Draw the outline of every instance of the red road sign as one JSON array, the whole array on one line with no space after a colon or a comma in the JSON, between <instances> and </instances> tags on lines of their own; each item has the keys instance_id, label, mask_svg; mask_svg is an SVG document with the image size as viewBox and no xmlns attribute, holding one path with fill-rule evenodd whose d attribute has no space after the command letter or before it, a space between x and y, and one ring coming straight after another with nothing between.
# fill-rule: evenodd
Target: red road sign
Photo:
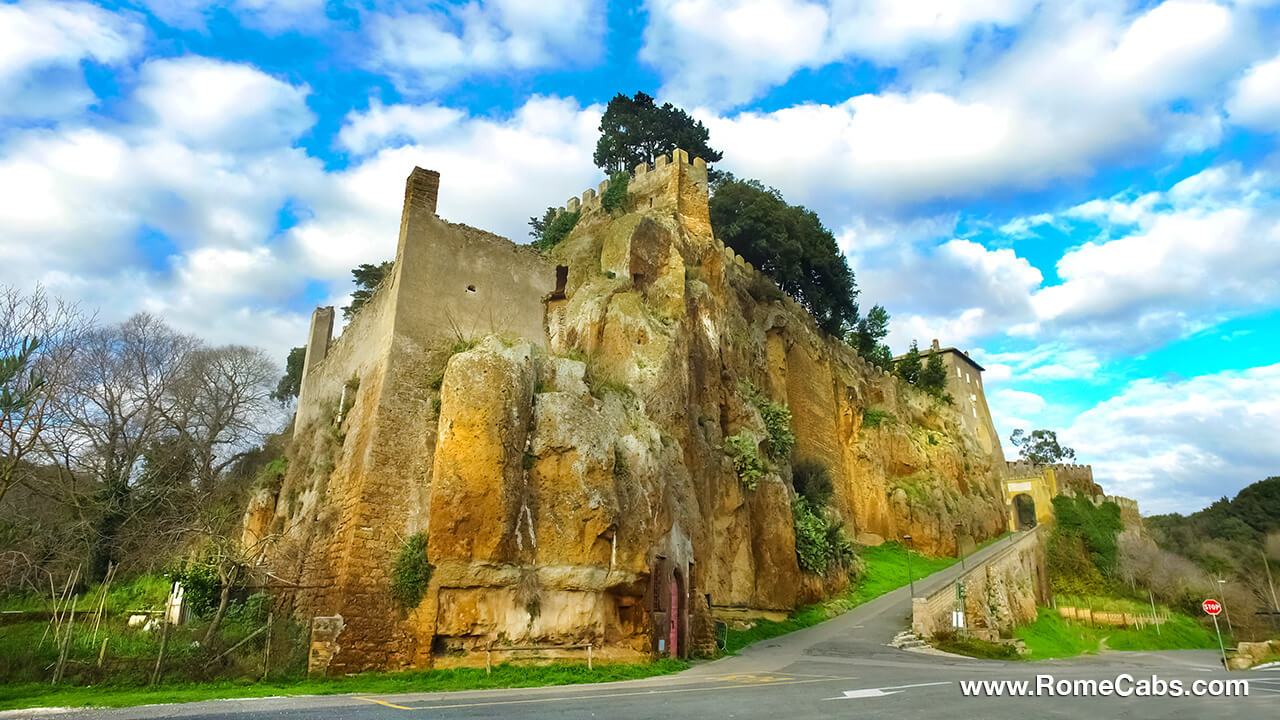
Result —
<instances>
[{"instance_id":1,"label":"red road sign","mask_svg":"<svg viewBox=\"0 0 1280 720\"><path fill-rule=\"evenodd\" d=\"M1215 616L1219 614L1222 609L1221 603L1213 599L1207 599L1203 601L1202 606L1204 610L1207 614Z\"/></svg>"}]
</instances>

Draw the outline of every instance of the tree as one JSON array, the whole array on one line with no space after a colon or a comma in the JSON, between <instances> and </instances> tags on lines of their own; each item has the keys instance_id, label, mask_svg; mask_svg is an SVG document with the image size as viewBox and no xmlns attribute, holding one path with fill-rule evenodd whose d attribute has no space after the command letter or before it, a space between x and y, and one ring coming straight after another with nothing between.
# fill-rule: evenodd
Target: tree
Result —
<instances>
[{"instance_id":1,"label":"tree","mask_svg":"<svg viewBox=\"0 0 1280 720\"><path fill-rule=\"evenodd\" d=\"M908 351L903 358L897 361L895 368L895 373L903 380L909 384L915 385L919 383L922 370L922 362L917 342L913 340Z\"/></svg>"},{"instance_id":2,"label":"tree","mask_svg":"<svg viewBox=\"0 0 1280 720\"><path fill-rule=\"evenodd\" d=\"M28 294L6 287L0 289L0 503L10 488L28 481L33 471L33 459L41 458L46 433L62 420L53 401L67 383L72 358L91 322L73 305L50 300L40 288Z\"/></svg>"},{"instance_id":3,"label":"tree","mask_svg":"<svg viewBox=\"0 0 1280 720\"><path fill-rule=\"evenodd\" d=\"M947 372L940 352L932 352L919 376L919 386L927 392L938 397L942 397L946 390Z\"/></svg>"},{"instance_id":4,"label":"tree","mask_svg":"<svg viewBox=\"0 0 1280 720\"><path fill-rule=\"evenodd\" d=\"M658 155L666 154L677 148L687 151L691 158L699 157L708 163L718 162L723 155L709 146L709 132L702 122L694 120L683 110L669 103L657 106L652 97L642 92L637 92L632 98L620 93L608 103L599 125L600 135L593 158L596 166L610 172L630 171L640 163L652 163Z\"/></svg>"},{"instance_id":5,"label":"tree","mask_svg":"<svg viewBox=\"0 0 1280 720\"><path fill-rule=\"evenodd\" d=\"M546 212L542 218L531 217L529 223L532 228L530 234L533 238L531 245L544 252L551 249L564 239L576 225L581 212L573 211L560 212L556 208L548 207Z\"/></svg>"},{"instance_id":6,"label":"tree","mask_svg":"<svg viewBox=\"0 0 1280 720\"><path fill-rule=\"evenodd\" d=\"M1059 463L1075 459L1075 451L1071 448L1059 444L1055 431L1042 429L1034 430L1028 434L1022 429L1015 429L1010 437L1010 441L1014 446L1019 448L1021 459L1037 464L1048 464Z\"/></svg>"},{"instance_id":7,"label":"tree","mask_svg":"<svg viewBox=\"0 0 1280 720\"><path fill-rule=\"evenodd\" d=\"M742 181L730 176L717 185L710 201L710 217L715 235L758 269L772 278L782 290L804 305L823 329L842 338L857 320L858 312L854 275L840 251L833 235L813 212L801 206L787 204L778 191L753 180Z\"/></svg>"},{"instance_id":8,"label":"tree","mask_svg":"<svg viewBox=\"0 0 1280 720\"><path fill-rule=\"evenodd\" d=\"M275 389L271 394L272 399L284 404L291 398L296 398L300 392L302 373L304 368L306 347L293 347L289 352L286 361L285 373L279 380Z\"/></svg>"},{"instance_id":9,"label":"tree","mask_svg":"<svg viewBox=\"0 0 1280 720\"><path fill-rule=\"evenodd\" d=\"M374 292L381 283L390 273L394 265L394 261L385 261L375 265L367 263L362 264L351 270L357 289L353 292L351 304L342 308L344 319L350 320L372 296Z\"/></svg>"},{"instance_id":10,"label":"tree","mask_svg":"<svg viewBox=\"0 0 1280 720\"><path fill-rule=\"evenodd\" d=\"M890 348L883 341L888 333L890 316L882 305L874 305L865 317L859 318L846 336L846 342L856 349L864 359L886 370L892 370L892 354Z\"/></svg>"}]
</instances>

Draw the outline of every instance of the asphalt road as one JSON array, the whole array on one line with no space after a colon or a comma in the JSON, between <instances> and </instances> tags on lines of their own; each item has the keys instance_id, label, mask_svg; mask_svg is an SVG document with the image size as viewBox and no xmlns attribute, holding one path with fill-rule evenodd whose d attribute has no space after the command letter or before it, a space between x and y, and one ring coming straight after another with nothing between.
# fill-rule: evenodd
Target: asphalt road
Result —
<instances>
[{"instance_id":1,"label":"asphalt road","mask_svg":"<svg viewBox=\"0 0 1280 720\"><path fill-rule=\"evenodd\" d=\"M790 720L839 717L950 720L954 718L1261 718L1280 719L1280 671L1224 672L1217 654L1209 651L1113 652L1077 659L1031 663L986 661L897 650L885 644L909 622L909 592L903 587L826 623L752 646L738 656L699 665L679 675L624 682L549 688L365 696L353 695L244 699L64 713L58 718L196 718L236 720L323 718L382 719L447 718L784 718ZM1139 680L1180 681L1188 691L1196 681L1249 679L1248 697L1098 696L966 696L961 684L968 681L1028 681L1036 689L1038 675L1052 676L1053 681L1112 680L1126 674L1135 680L1124 689L1140 690ZM916 583L917 594L940 585L961 572L956 566ZM999 545L984 549L979 556L999 551Z\"/></svg>"}]
</instances>

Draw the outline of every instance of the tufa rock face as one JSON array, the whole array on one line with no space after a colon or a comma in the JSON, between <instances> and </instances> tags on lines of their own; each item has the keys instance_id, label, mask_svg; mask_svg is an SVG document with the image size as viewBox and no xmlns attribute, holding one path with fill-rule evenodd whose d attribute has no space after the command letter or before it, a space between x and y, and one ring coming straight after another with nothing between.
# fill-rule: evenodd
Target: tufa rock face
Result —
<instances>
[{"instance_id":1,"label":"tufa rock face","mask_svg":"<svg viewBox=\"0 0 1280 720\"><path fill-rule=\"evenodd\" d=\"M283 530L270 558L276 573L299 582L298 613L345 618L324 668L327 672L432 664L484 664L484 648L526 644L593 645L598 656L633 659L706 647L712 614L731 608L782 612L841 590L849 579L839 570L822 577L801 571L796 559L790 467L799 459L821 462L834 480L832 506L850 535L868 543L910 534L923 553L954 553L957 542L978 542L1005 530L1005 507L996 476L1004 462L967 429L956 410L901 384L819 330L804 310L712 237L707 217L706 166L681 154L635 175L624 214L610 216L589 193L574 231L546 257L510 249L506 241L426 215L408 200L394 275L309 370L287 475L276 499L255 505L254 533L270 507ZM790 456L769 459L755 489L745 487L723 447L726 437L749 432L762 459L770 450L758 395L789 407L796 446ZM399 609L389 598L390 572L405 536L425 532L434 573L419 606ZM502 301L467 304L495 286ZM529 329L534 308L544 317L541 332ZM465 337L441 327L480 328ZM453 316L432 315L443 305Z\"/></svg>"}]
</instances>

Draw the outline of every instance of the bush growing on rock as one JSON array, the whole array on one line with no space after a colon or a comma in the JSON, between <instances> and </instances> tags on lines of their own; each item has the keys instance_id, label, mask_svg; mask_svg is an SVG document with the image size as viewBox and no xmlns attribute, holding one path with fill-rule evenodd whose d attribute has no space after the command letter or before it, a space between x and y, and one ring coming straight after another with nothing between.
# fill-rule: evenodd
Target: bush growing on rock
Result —
<instances>
[{"instance_id":1,"label":"bush growing on rock","mask_svg":"<svg viewBox=\"0 0 1280 720\"><path fill-rule=\"evenodd\" d=\"M391 594L398 604L405 610L416 608L420 603L427 589L434 568L427 560L427 536L422 533L416 533L405 539L393 567L391 582Z\"/></svg>"},{"instance_id":2,"label":"bush growing on rock","mask_svg":"<svg viewBox=\"0 0 1280 720\"><path fill-rule=\"evenodd\" d=\"M744 383L742 389L745 396L760 413L768 435L769 445L769 457L776 462L782 462L789 458L795 444L795 437L791 427L791 413L786 405L771 400L750 383Z\"/></svg>"},{"instance_id":3,"label":"bush growing on rock","mask_svg":"<svg viewBox=\"0 0 1280 720\"><path fill-rule=\"evenodd\" d=\"M754 490L764 473L765 467L764 460L759 456L756 436L745 430L725 438L722 445L722 450L729 456L733 463L739 479L747 489Z\"/></svg>"}]
</instances>

